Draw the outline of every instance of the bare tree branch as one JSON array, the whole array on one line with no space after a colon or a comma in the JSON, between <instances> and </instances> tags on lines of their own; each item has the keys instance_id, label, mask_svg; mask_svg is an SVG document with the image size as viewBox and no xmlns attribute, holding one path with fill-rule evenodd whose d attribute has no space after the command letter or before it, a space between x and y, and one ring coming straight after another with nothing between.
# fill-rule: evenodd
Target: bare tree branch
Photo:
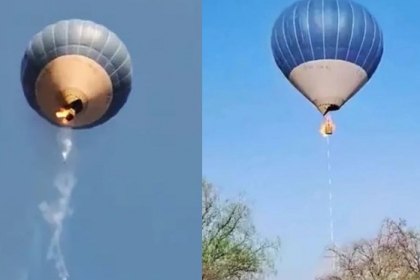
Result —
<instances>
[{"instance_id":1,"label":"bare tree branch","mask_svg":"<svg viewBox=\"0 0 420 280\"><path fill-rule=\"evenodd\" d=\"M321 280L420 280L420 234L412 229L408 229L404 220L396 221L385 219L377 236L369 240L363 239L340 249L334 248L328 249L338 256L338 270L332 274L319 278Z\"/></svg>"}]
</instances>

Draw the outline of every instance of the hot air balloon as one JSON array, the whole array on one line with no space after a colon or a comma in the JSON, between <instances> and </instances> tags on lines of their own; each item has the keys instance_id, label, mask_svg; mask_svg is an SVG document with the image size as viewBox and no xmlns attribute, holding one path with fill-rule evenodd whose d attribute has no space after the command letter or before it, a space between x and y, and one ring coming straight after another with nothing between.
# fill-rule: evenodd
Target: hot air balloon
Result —
<instances>
[{"instance_id":1,"label":"hot air balloon","mask_svg":"<svg viewBox=\"0 0 420 280\"><path fill-rule=\"evenodd\" d=\"M284 75L292 84L300 92L317 108L322 115L327 117L323 127L324 134L332 134L334 127L331 120L327 115L330 111L337 111L360 90L363 86L374 74L381 60L383 52L383 34L376 20L366 8L350 0L301 0L286 8L276 21L272 30L271 45L274 58L278 67Z\"/></svg>"},{"instance_id":2,"label":"hot air balloon","mask_svg":"<svg viewBox=\"0 0 420 280\"><path fill-rule=\"evenodd\" d=\"M103 26L90 21L74 19L60 21L48 26L33 37L24 54L21 66L21 82L26 99L32 109L49 122L57 126L64 126L78 129L95 127L104 123L114 117L125 104L131 90L132 80L132 69L130 55L126 47L117 35Z\"/></svg>"}]
</instances>

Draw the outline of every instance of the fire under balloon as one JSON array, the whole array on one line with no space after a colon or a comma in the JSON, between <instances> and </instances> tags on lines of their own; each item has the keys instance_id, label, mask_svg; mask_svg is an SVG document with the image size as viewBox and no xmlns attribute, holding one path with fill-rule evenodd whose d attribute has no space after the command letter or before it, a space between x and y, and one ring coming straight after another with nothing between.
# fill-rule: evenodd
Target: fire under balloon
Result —
<instances>
[{"instance_id":1,"label":"fire under balloon","mask_svg":"<svg viewBox=\"0 0 420 280\"><path fill-rule=\"evenodd\" d=\"M76 115L80 113L83 109L87 103L86 98L83 93L77 90L68 90L63 92L63 103L61 107L56 111L55 115L60 121L64 125L68 125L75 119Z\"/></svg>"},{"instance_id":2,"label":"fire under balloon","mask_svg":"<svg viewBox=\"0 0 420 280\"><path fill-rule=\"evenodd\" d=\"M326 115L324 118L324 122L322 123L320 128L320 132L323 137L327 137L331 135L332 135L335 130L335 126L330 115Z\"/></svg>"}]
</instances>

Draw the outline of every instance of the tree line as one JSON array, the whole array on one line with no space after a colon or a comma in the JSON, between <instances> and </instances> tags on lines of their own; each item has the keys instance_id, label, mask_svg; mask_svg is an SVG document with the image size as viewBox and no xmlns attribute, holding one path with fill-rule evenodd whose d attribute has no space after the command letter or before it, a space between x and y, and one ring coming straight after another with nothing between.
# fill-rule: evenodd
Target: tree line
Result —
<instances>
[{"instance_id":1,"label":"tree line","mask_svg":"<svg viewBox=\"0 0 420 280\"><path fill-rule=\"evenodd\" d=\"M235 200L223 199L212 184L203 179L202 184L202 280L261 280L276 274L276 261L279 257L280 243L280 238L269 239L261 237L258 233L252 220L251 209L245 202L240 199ZM336 267L334 271L315 280L420 280L420 231L409 227L404 220L385 219L381 224L377 235L372 238L359 239L342 247L328 249L336 258Z\"/></svg>"}]
</instances>

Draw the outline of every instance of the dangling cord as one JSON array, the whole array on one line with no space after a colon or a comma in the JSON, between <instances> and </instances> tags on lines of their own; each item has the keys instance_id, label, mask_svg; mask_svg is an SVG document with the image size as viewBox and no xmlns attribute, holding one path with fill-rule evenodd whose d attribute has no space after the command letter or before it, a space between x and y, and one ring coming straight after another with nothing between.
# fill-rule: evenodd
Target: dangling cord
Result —
<instances>
[{"instance_id":1,"label":"dangling cord","mask_svg":"<svg viewBox=\"0 0 420 280\"><path fill-rule=\"evenodd\" d=\"M334 235L334 230L333 209L333 205L332 184L331 168L330 151L330 137L328 136L326 137L327 145L327 153L326 151L327 158L328 178L329 198L329 208L330 228L330 240L333 247L335 250ZM336 269L336 254L334 253L332 257L332 267L333 273Z\"/></svg>"}]
</instances>

